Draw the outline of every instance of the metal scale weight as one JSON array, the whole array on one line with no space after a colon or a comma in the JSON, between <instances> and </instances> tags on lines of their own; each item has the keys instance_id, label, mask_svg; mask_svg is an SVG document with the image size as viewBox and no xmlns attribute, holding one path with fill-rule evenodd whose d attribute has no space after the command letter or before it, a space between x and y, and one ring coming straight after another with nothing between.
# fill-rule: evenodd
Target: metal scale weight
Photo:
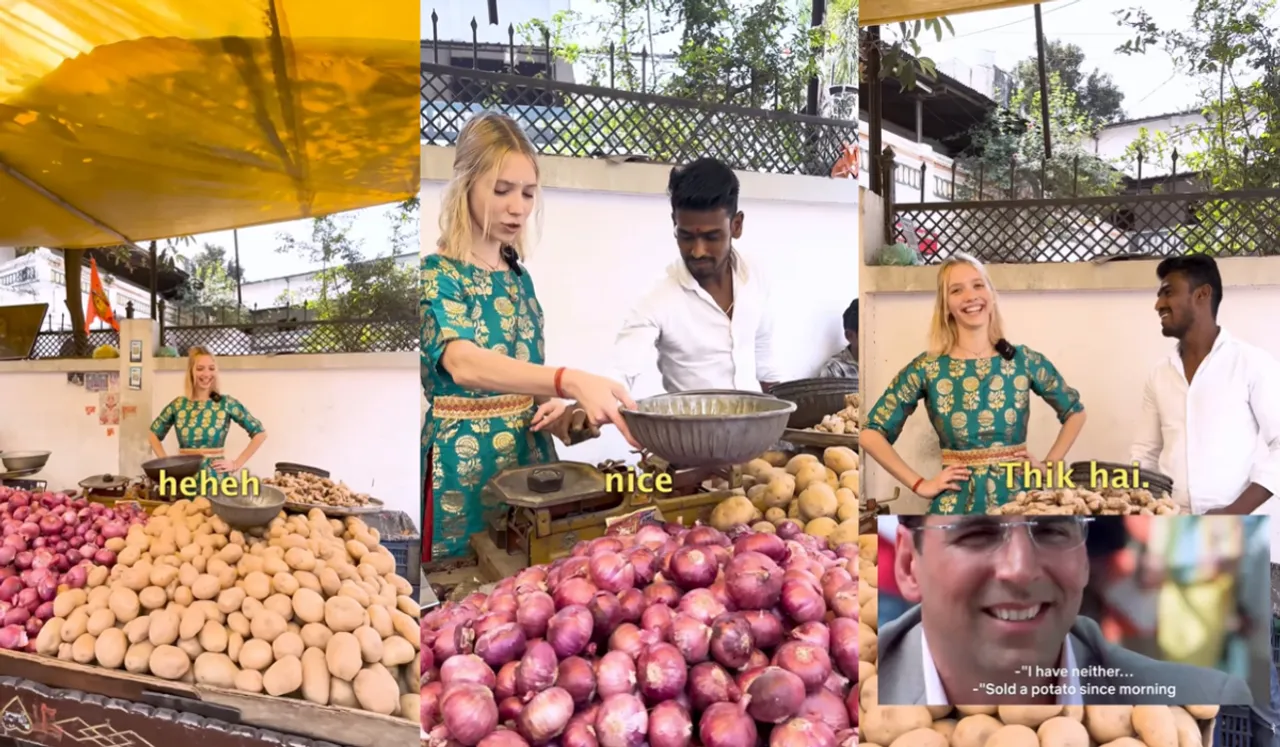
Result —
<instances>
[{"instance_id":1,"label":"metal scale weight","mask_svg":"<svg viewBox=\"0 0 1280 747\"><path fill-rule=\"evenodd\" d=\"M734 492L731 488L709 489L713 479L728 486L731 468L698 468L676 469L655 456L647 456L635 469L617 461L594 466L579 462L561 462L506 470L493 478L481 492L489 531L472 539L482 569L491 574L516 561L522 567L547 563L568 554L576 543L605 535L609 521L649 508L657 508L664 521L692 526L695 521L706 521L715 506ZM660 475L668 476L671 482L665 491L654 489Z\"/></svg>"}]
</instances>

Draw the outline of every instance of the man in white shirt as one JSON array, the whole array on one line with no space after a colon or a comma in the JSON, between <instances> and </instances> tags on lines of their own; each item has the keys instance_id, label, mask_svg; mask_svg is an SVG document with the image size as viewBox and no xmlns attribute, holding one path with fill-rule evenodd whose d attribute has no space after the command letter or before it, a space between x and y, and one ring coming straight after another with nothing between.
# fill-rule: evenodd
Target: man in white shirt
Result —
<instances>
[{"instance_id":1,"label":"man in white shirt","mask_svg":"<svg viewBox=\"0 0 1280 747\"><path fill-rule=\"evenodd\" d=\"M744 216L738 208L740 182L730 167L715 159L705 158L671 170L668 187L675 237L681 260L670 265L665 275L629 313L615 343L619 377L632 388L637 378L652 368L655 359L667 393L708 389L766 391L779 380L772 370L769 295L761 272L753 270L732 245L741 236Z\"/></svg>"},{"instance_id":2,"label":"man in white shirt","mask_svg":"<svg viewBox=\"0 0 1280 747\"><path fill-rule=\"evenodd\" d=\"M1139 433L1132 447L1132 459L1141 466L1170 476L1174 483L1174 499L1187 512L1199 514L1251 514L1280 490L1280 365L1265 351L1234 338L1217 324L1216 316L1223 297L1223 284L1214 258L1197 254L1166 258L1156 267L1160 284L1155 305L1164 335L1179 340L1176 349L1152 371L1145 387ZM1271 703L1256 703L1252 709L1256 736L1274 743L1280 730L1280 678L1271 662Z\"/></svg>"},{"instance_id":3,"label":"man in white shirt","mask_svg":"<svg viewBox=\"0 0 1280 747\"><path fill-rule=\"evenodd\" d=\"M1237 339L1217 325L1216 315L1223 296L1222 280L1213 257L1199 254L1166 258L1156 268L1160 284L1155 305L1164 335L1179 340L1176 349L1151 372L1145 387L1139 431L1132 448L1132 459L1144 467L1170 476L1174 484L1174 500L1192 514L1251 514L1280 490L1280 366L1269 353Z\"/></svg>"}]
</instances>

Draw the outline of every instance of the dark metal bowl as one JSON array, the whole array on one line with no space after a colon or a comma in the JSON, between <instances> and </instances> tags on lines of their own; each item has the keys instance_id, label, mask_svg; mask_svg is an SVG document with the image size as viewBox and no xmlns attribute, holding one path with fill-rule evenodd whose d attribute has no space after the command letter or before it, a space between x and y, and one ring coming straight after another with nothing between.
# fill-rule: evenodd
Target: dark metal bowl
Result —
<instances>
[{"instance_id":1,"label":"dark metal bowl","mask_svg":"<svg viewBox=\"0 0 1280 747\"><path fill-rule=\"evenodd\" d=\"M204 458L199 455L179 455L150 460L142 464L143 470L147 477L158 484L161 480L161 472L164 471L164 476L178 481L196 475L199 471Z\"/></svg>"},{"instance_id":2,"label":"dark metal bowl","mask_svg":"<svg viewBox=\"0 0 1280 747\"><path fill-rule=\"evenodd\" d=\"M39 469L44 467L51 455L51 451L7 451L0 454L0 462L3 462L6 471L11 472Z\"/></svg>"},{"instance_id":3,"label":"dark metal bowl","mask_svg":"<svg viewBox=\"0 0 1280 747\"><path fill-rule=\"evenodd\" d=\"M796 404L797 408L790 418L788 427L801 430L815 426L826 416L843 410L845 406L844 399L846 395L857 393L858 389L857 382L848 379L830 378L811 378L782 383L774 386L770 393L773 396Z\"/></svg>"},{"instance_id":4,"label":"dark metal bowl","mask_svg":"<svg viewBox=\"0 0 1280 747\"><path fill-rule=\"evenodd\" d=\"M249 529L267 525L283 510L286 500L285 492L273 486L262 485L256 495L247 495L227 496L213 495L207 496L214 514L221 518L234 528L241 529Z\"/></svg>"},{"instance_id":5,"label":"dark metal bowl","mask_svg":"<svg viewBox=\"0 0 1280 747\"><path fill-rule=\"evenodd\" d=\"M324 478L330 478L331 472L319 468L301 464L288 462L279 462L275 464L275 471L280 474L290 474L294 475L303 474L309 474Z\"/></svg>"},{"instance_id":6,"label":"dark metal bowl","mask_svg":"<svg viewBox=\"0 0 1280 747\"><path fill-rule=\"evenodd\" d=\"M639 400L637 410L621 409L622 414L634 438L646 449L674 466L695 467L741 463L757 456L779 441L797 405L768 395L746 392L707 390L662 395Z\"/></svg>"}]
</instances>

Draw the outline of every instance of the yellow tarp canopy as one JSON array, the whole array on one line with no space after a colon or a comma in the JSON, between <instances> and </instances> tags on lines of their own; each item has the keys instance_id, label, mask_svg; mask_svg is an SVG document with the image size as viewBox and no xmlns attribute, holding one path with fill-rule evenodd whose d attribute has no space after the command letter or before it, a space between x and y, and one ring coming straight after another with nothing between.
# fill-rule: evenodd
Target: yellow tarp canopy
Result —
<instances>
[{"instance_id":1,"label":"yellow tarp canopy","mask_svg":"<svg viewBox=\"0 0 1280 747\"><path fill-rule=\"evenodd\" d=\"M402 200L419 190L419 0L40 0L0 0L0 246L93 247L122 243L114 231L135 242L323 215Z\"/></svg>"},{"instance_id":2,"label":"yellow tarp canopy","mask_svg":"<svg viewBox=\"0 0 1280 747\"><path fill-rule=\"evenodd\" d=\"M860 0L858 10L860 26L871 26L924 19L970 12L1036 4L1035 0Z\"/></svg>"}]
</instances>

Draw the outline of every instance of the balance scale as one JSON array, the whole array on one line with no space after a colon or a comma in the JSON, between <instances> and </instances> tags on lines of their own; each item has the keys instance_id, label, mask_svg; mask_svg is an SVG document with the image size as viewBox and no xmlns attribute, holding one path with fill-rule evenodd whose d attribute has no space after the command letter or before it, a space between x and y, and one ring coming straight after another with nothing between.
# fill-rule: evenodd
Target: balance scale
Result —
<instances>
[{"instance_id":1,"label":"balance scale","mask_svg":"<svg viewBox=\"0 0 1280 747\"><path fill-rule=\"evenodd\" d=\"M510 469L496 475L483 489L482 500L486 510L487 532L473 536L471 545L477 553L482 572L489 578L500 579L520 568L547 563L569 554L577 543L605 535L609 522L646 509L658 509L664 521L692 526L696 521L706 521L715 505L736 492L730 488L732 468L675 468L654 456L646 456L635 469L617 460L596 465L566 461ZM651 491L657 475L667 475L671 481L669 492Z\"/></svg>"}]
</instances>

